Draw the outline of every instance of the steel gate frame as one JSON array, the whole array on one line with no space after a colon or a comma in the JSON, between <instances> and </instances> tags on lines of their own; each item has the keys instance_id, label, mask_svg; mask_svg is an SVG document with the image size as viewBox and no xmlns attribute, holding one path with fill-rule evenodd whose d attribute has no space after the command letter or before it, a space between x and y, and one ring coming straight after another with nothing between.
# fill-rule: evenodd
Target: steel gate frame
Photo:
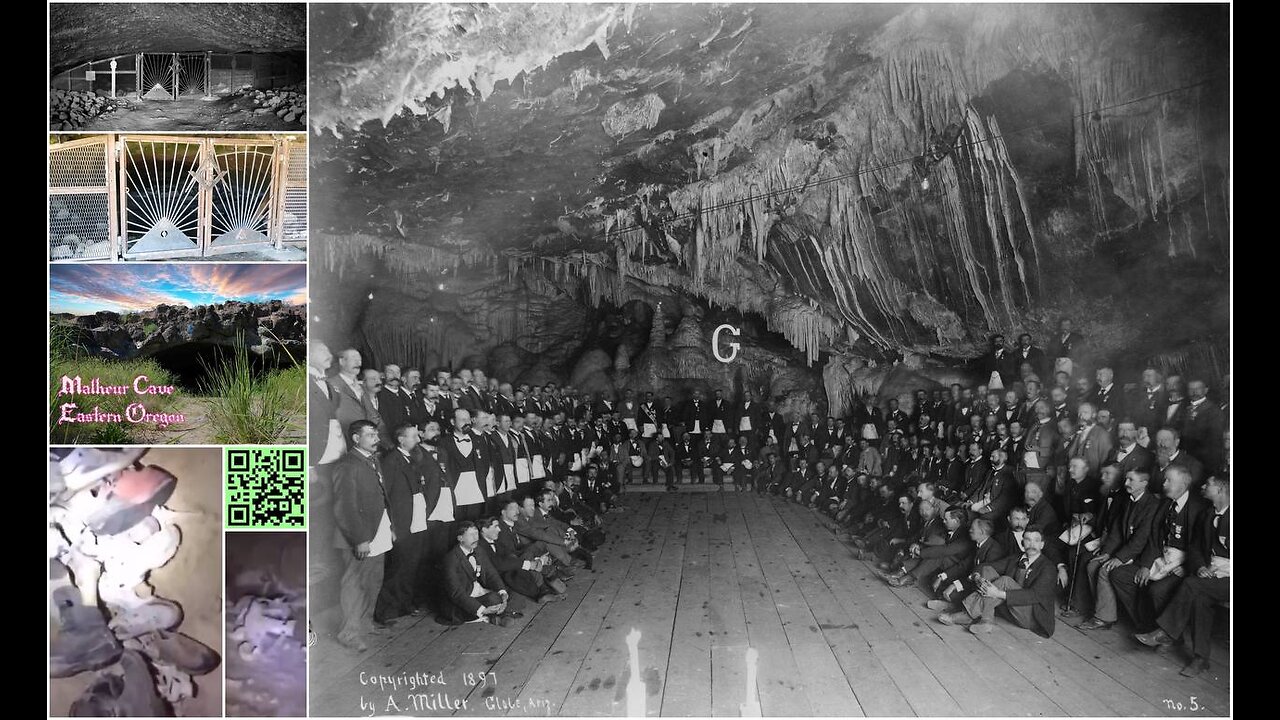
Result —
<instances>
[{"instance_id":1,"label":"steel gate frame","mask_svg":"<svg viewBox=\"0 0 1280 720\"><path fill-rule=\"evenodd\" d=\"M165 259L203 256L208 240L208 193L206 189L210 181L207 169L207 155L208 139L203 137L171 135L120 135L116 145L116 156L120 197L118 204L120 217L119 223L120 257L127 259ZM189 181L196 183L196 234L194 248L140 253L129 249L129 176L128 147L130 142L149 143L181 144L192 145L198 148L195 163L196 176ZM188 182L178 177L165 175L166 182Z\"/></svg>"},{"instance_id":2,"label":"steel gate frame","mask_svg":"<svg viewBox=\"0 0 1280 720\"><path fill-rule=\"evenodd\" d=\"M107 261L204 257L233 252L306 246L309 232L306 177L307 137L283 134L272 139L146 134L102 134L49 147L50 177L49 190L50 232L48 256L52 262L81 260L73 257L53 257L54 247L64 244L56 237L54 210L59 197L98 195L105 196L109 256L84 259ZM261 242L231 244L215 247L214 198L220 184L226 181L215 156L218 148L247 148L270 153L269 178L264 180L265 222L256 225L265 237ZM191 248L142 252L130 250L130 189L137 184L138 173L147 173L159 179L160 188L171 190L194 183L196 221L193 234L183 230L195 242ZM57 152L101 145L105 185L84 185L90 179L69 177L60 184L54 162ZM129 143L185 144L193 147L197 154L186 164L185 177L173 174L173 164L156 164L153 155L150 171L140 164L131 177ZM141 198L135 208L135 229L139 215L145 212L154 218L170 215L154 199L145 211ZM184 204L167 208L183 210L191 206ZM177 214L181 217L189 214L189 210Z\"/></svg>"},{"instance_id":3,"label":"steel gate frame","mask_svg":"<svg viewBox=\"0 0 1280 720\"><path fill-rule=\"evenodd\" d=\"M200 95L205 99L211 99L211 65L212 51L205 52L175 53L175 60L178 64L179 71L178 80L174 89L174 100L180 97ZM190 92L193 86L188 84L187 77L196 72L200 72L200 81L194 86L197 92Z\"/></svg>"},{"instance_id":4,"label":"steel gate frame","mask_svg":"<svg viewBox=\"0 0 1280 720\"><path fill-rule=\"evenodd\" d=\"M80 197L88 195L105 195L106 205L106 219L108 230L109 255L105 258L90 258L102 260L113 261L118 257L117 193L115 191L115 135L107 134L99 137L90 137L58 144L49 148L49 171L50 181L48 189L50 211L56 198L67 197ZM53 166L54 159L58 153L96 145L102 145L104 185L59 185L56 177L57 173ZM66 260L78 260L79 258L53 258L54 238L53 234L54 228L52 217L49 224L50 234L49 259L54 262Z\"/></svg>"},{"instance_id":5,"label":"steel gate frame","mask_svg":"<svg viewBox=\"0 0 1280 720\"><path fill-rule=\"evenodd\" d=\"M204 255L209 256L270 247L280 249L280 235L277 231L281 213L280 179L284 172L281 139L259 140L228 138L209 138L209 159L217 174L217 181L209 189L209 213L207 217L208 239ZM232 173L231 169L222 165L220 159L229 155L238 159L243 156L246 162L252 162L255 171L261 167L262 160L254 156L269 148L269 158L265 160L267 177L249 180L250 184L245 190L252 194L262 193L265 207L260 210L253 196L240 196L240 187L228 191L227 179ZM242 233L255 228L258 223L254 222L254 228L222 226L215 227L215 221L223 220L243 222L257 217L261 213L263 242L231 242L221 245L216 245L234 231ZM237 194L232 203L237 207L236 216L228 218L215 217L214 198L226 201L229 191ZM219 153L219 148L231 148L231 152ZM215 238L214 232L223 231Z\"/></svg>"},{"instance_id":6,"label":"steel gate frame","mask_svg":"<svg viewBox=\"0 0 1280 720\"><path fill-rule=\"evenodd\" d=\"M177 57L177 53L136 53L137 78L136 97L138 101L151 100L177 100L179 70ZM150 80L154 80L168 93L168 98L153 97L147 98L152 88L148 87ZM156 61L162 58L168 58L167 70L164 64ZM148 57L154 59L149 69L147 63Z\"/></svg>"}]
</instances>

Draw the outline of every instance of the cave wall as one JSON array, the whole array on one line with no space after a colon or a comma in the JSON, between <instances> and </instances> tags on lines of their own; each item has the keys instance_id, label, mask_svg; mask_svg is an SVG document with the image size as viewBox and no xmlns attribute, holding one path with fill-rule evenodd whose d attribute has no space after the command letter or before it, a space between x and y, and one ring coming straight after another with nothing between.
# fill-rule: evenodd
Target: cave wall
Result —
<instances>
[{"instance_id":1,"label":"cave wall","mask_svg":"<svg viewBox=\"0 0 1280 720\"><path fill-rule=\"evenodd\" d=\"M374 257L371 287L420 299L437 274L471 266L476 284L456 298L431 301L459 318L440 327L422 326L421 312L383 328L380 320L356 322L373 342L423 348L448 362L474 354L535 375L575 374L569 359L597 349L591 372L612 383L606 349L559 341L545 360L538 339L569 337L544 324L575 324L607 307L691 301L710 312L728 309L751 315L800 353L787 361L825 373L832 406L908 371L912 382L960 377L992 333L1031 332L1042 346L1064 316L1089 338L1081 366L1110 362L1129 372L1147 360L1222 369L1229 315L1227 23L1224 8L1153 6L745 6L597 6L563 11L455 6L319 8L311 20L326 42L328 114L316 119L312 177L327 271L357 277ZM564 26L542 44L529 37L552 20ZM644 362L622 371L644 382Z\"/></svg>"},{"instance_id":2,"label":"cave wall","mask_svg":"<svg viewBox=\"0 0 1280 720\"><path fill-rule=\"evenodd\" d=\"M195 52L212 51L220 53L256 52L305 52L307 47L306 3L241 3L53 3L49 7L51 77L82 63L141 52Z\"/></svg>"}]
</instances>

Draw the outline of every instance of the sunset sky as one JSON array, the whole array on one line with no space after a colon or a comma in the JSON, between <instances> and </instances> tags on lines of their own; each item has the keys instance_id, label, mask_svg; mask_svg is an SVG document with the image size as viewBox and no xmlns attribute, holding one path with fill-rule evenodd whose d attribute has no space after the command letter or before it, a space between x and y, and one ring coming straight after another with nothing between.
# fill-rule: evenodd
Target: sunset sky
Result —
<instances>
[{"instance_id":1,"label":"sunset sky","mask_svg":"<svg viewBox=\"0 0 1280 720\"><path fill-rule=\"evenodd\" d=\"M303 304L306 300L306 265L281 263L263 264L145 264L50 265L50 312L82 315L104 310L119 312L146 310L161 304L189 306L206 305L232 300L260 302L278 299L290 304Z\"/></svg>"}]
</instances>

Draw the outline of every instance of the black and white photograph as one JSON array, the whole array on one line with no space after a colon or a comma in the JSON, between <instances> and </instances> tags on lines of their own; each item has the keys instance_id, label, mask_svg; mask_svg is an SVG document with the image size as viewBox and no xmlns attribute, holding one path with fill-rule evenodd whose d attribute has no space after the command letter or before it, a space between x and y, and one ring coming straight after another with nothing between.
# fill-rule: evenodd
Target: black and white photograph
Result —
<instances>
[{"instance_id":1,"label":"black and white photograph","mask_svg":"<svg viewBox=\"0 0 1280 720\"><path fill-rule=\"evenodd\" d=\"M323 715L788 716L1230 715L1231 7L1225 4L323 4L311 4L309 439L311 713Z\"/></svg>"},{"instance_id":2,"label":"black and white photograph","mask_svg":"<svg viewBox=\"0 0 1280 720\"><path fill-rule=\"evenodd\" d=\"M302 130L306 128L307 31L305 3L258 3L99 2L95 3L50 3L49 126L51 131L209 132Z\"/></svg>"},{"instance_id":3,"label":"black and white photograph","mask_svg":"<svg viewBox=\"0 0 1280 720\"><path fill-rule=\"evenodd\" d=\"M307 171L307 137L305 133L213 135L62 133L48 135L49 258L53 262L198 260L261 262L305 262L308 224Z\"/></svg>"},{"instance_id":4,"label":"black and white photograph","mask_svg":"<svg viewBox=\"0 0 1280 720\"><path fill-rule=\"evenodd\" d=\"M221 450L216 448L52 447L49 453L48 510L50 716L115 717L222 716L222 621L221 617L222 515Z\"/></svg>"}]
</instances>

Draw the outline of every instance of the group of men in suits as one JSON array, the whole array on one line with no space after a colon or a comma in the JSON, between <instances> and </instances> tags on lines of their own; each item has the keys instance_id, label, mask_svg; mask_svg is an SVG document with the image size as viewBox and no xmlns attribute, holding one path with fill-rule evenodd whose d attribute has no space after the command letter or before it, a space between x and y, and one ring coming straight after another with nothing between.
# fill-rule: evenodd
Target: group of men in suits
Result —
<instances>
[{"instance_id":1,"label":"group of men in suits","mask_svg":"<svg viewBox=\"0 0 1280 720\"><path fill-rule=\"evenodd\" d=\"M508 588L542 597L570 566L561 527L532 530L528 523L556 521L554 503L544 510L536 492L543 483L569 485L586 512L604 513L629 482L677 484L707 482L775 496L832 516L843 539L857 545L891 584L920 586L943 622L968 624L976 633L989 629L996 610L1038 633L1052 635L1060 598L1067 616L1088 617L1085 628L1108 628L1123 607L1141 636L1158 645L1208 632L1203 606L1227 587L1215 574L1182 590L1182 580L1212 560L1229 575L1228 540L1206 549L1202 492L1227 496L1226 403L1210 400L1208 383L1144 370L1140 382L1122 389L1109 366L1094 370L1092 381L1072 382L1080 363L1064 362L1080 340L1067 325L1046 356L1023 334L1016 347L990 356L1000 384L917 390L904 410L897 399L862 398L846 417L793 416L750 391L738 401L696 390L681 405L651 392L581 397L571 388L512 386L474 370L435 374L424 384L416 371L362 369L355 349L340 353L334 374L313 366L312 442L327 443L339 428L347 465L362 473L361 450L370 443L392 460L382 471L399 487L414 447L432 456L422 473L422 549L394 547L376 617L416 606L402 557L430 558L445 579L482 567L465 591L480 604L460 601L458 582L449 581L457 620L501 622L513 612ZM413 534L412 492L388 492L395 538ZM370 576L343 571L344 585L371 586ZM325 444L313 447L312 461L331 462L336 454ZM359 537L339 540L352 557L359 557ZM502 531L508 503L511 527L524 523L526 533ZM377 431L350 432L355 421L370 423ZM540 544L527 549L509 537L523 537ZM486 551L488 534L501 541Z\"/></svg>"}]
</instances>

